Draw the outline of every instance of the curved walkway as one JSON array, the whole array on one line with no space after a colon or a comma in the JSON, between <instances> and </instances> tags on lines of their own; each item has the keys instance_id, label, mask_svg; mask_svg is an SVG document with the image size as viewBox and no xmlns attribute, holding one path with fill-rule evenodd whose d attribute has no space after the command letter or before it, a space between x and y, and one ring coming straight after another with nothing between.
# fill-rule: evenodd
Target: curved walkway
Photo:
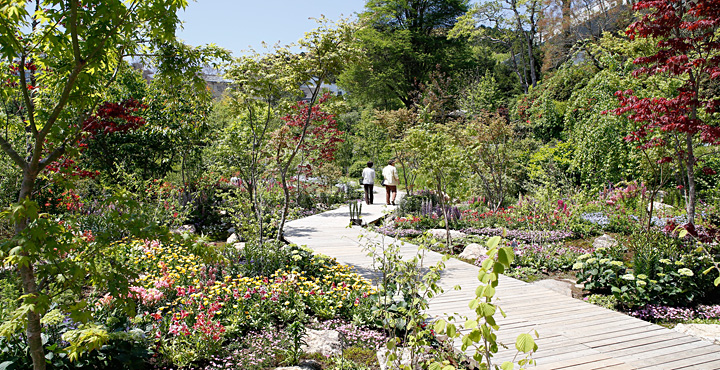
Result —
<instances>
[{"instance_id":1,"label":"curved walkway","mask_svg":"<svg viewBox=\"0 0 720 370\"><path fill-rule=\"evenodd\" d=\"M498 318L498 339L511 349L499 351L493 362L499 364L514 357L514 338L519 334L535 330L541 335L537 342L539 349L535 356L538 364L536 370L557 369L577 370L582 369L701 369L705 370L720 369L720 346L631 317L507 277L502 276L497 291L498 303L508 316ZM350 210L346 207L290 222L285 227L285 237L289 242L306 246L317 252L336 258L338 262L354 266L360 274L374 280L378 276L372 267L372 260L361 246L369 241L393 243L394 239L371 232L361 227L348 227ZM477 286L478 267L453 259L449 259L440 283L446 292L432 299L428 313L434 316L444 316L455 313L469 316L474 313L467 307ZM362 207L362 218L367 222L378 220L396 207L377 204ZM400 248L403 255L414 256L418 247L405 242ZM425 257L426 265L435 264L443 256L430 251ZM375 200L385 200L384 188L375 186ZM463 288L457 292L451 288L458 284Z\"/></svg>"}]
</instances>

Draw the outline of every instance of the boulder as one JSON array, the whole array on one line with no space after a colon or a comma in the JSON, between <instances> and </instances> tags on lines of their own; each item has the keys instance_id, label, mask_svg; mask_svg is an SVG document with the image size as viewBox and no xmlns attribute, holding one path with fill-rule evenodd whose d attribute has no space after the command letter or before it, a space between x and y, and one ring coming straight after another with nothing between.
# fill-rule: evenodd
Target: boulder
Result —
<instances>
[{"instance_id":1,"label":"boulder","mask_svg":"<svg viewBox=\"0 0 720 370\"><path fill-rule=\"evenodd\" d=\"M572 298L572 289L574 285L573 283L567 281L563 281L552 279L544 279L546 280L541 280L531 283L532 285L539 286L544 288L558 293Z\"/></svg>"},{"instance_id":2,"label":"boulder","mask_svg":"<svg viewBox=\"0 0 720 370\"><path fill-rule=\"evenodd\" d=\"M442 241L446 239L447 234L445 229L432 229L428 231L432 236ZM467 235L463 233L455 230L450 230L450 235L452 239L462 238L466 236Z\"/></svg>"},{"instance_id":3,"label":"boulder","mask_svg":"<svg viewBox=\"0 0 720 370\"><path fill-rule=\"evenodd\" d=\"M303 351L307 353L319 353L327 357L342 354L342 349L340 337L340 333L335 330L319 330L307 329L305 339L306 344L302 348Z\"/></svg>"},{"instance_id":4,"label":"boulder","mask_svg":"<svg viewBox=\"0 0 720 370\"><path fill-rule=\"evenodd\" d=\"M672 210L674 207L670 205L664 203L658 202L653 202L652 204L654 212L655 211ZM650 208L650 204L649 203L647 209L649 212Z\"/></svg>"},{"instance_id":5,"label":"boulder","mask_svg":"<svg viewBox=\"0 0 720 370\"><path fill-rule=\"evenodd\" d=\"M471 260L477 260L481 256L487 254L487 248L480 244L476 243L470 243L465 247L463 251L459 256L459 258Z\"/></svg>"},{"instance_id":6,"label":"boulder","mask_svg":"<svg viewBox=\"0 0 720 370\"><path fill-rule=\"evenodd\" d=\"M411 357L412 353L410 348L397 347L397 354L400 360L400 364L403 365L409 366L411 361ZM389 367L387 363L387 357L389 350L386 348L382 348L378 350L377 355L381 370L388 370L394 368L391 366ZM414 369L420 369L420 363L428 356L416 356L416 363L411 366Z\"/></svg>"},{"instance_id":7,"label":"boulder","mask_svg":"<svg viewBox=\"0 0 720 370\"><path fill-rule=\"evenodd\" d=\"M240 241L237 234L235 233L233 233L227 238L226 243L229 244L234 244L239 242Z\"/></svg>"},{"instance_id":8,"label":"boulder","mask_svg":"<svg viewBox=\"0 0 720 370\"><path fill-rule=\"evenodd\" d=\"M244 250L246 243L242 242L237 242L232 245L238 252L242 252Z\"/></svg>"},{"instance_id":9,"label":"boulder","mask_svg":"<svg viewBox=\"0 0 720 370\"><path fill-rule=\"evenodd\" d=\"M673 330L699 338L699 339L717 344L720 344L720 324L678 324Z\"/></svg>"},{"instance_id":10,"label":"boulder","mask_svg":"<svg viewBox=\"0 0 720 370\"><path fill-rule=\"evenodd\" d=\"M611 236L607 234L603 234L603 235L597 238L593 241L593 248L597 249L598 248L607 248L612 247L618 245L618 243L616 239L615 239Z\"/></svg>"},{"instance_id":11,"label":"boulder","mask_svg":"<svg viewBox=\"0 0 720 370\"><path fill-rule=\"evenodd\" d=\"M304 360L300 362L298 366L283 367L275 368L275 370L322 370L322 365L316 361L314 360Z\"/></svg>"},{"instance_id":12,"label":"boulder","mask_svg":"<svg viewBox=\"0 0 720 370\"><path fill-rule=\"evenodd\" d=\"M182 225L176 229L171 230L172 233L181 234L186 233L193 234L197 231L196 230L194 225Z\"/></svg>"}]
</instances>

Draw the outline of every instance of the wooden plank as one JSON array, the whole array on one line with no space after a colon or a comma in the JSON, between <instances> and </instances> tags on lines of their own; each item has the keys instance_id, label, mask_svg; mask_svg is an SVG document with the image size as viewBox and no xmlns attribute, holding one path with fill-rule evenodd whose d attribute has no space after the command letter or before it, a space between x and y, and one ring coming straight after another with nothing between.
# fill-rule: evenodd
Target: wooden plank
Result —
<instances>
[{"instance_id":1,"label":"wooden plank","mask_svg":"<svg viewBox=\"0 0 720 370\"><path fill-rule=\"evenodd\" d=\"M676 351L662 355L657 355L642 359L643 367L659 365L664 364L668 364L686 359L696 359L705 355L714 355L716 360L720 361L720 353L717 352L717 348L709 344L707 345L696 348L683 350L682 348L678 351Z\"/></svg>"},{"instance_id":2,"label":"wooden plank","mask_svg":"<svg viewBox=\"0 0 720 370\"><path fill-rule=\"evenodd\" d=\"M499 350L494 362L512 359L516 352L512 345L517 334L537 330L541 336L537 341L540 350L534 356L541 363L536 369L594 370L599 369L628 370L636 367L666 369L684 368L701 369L720 369L720 346L700 342L695 339L625 315L567 297L551 291L502 275L496 301L508 316L495 318L502 329L495 334L511 348ZM376 282L380 274L372 269L373 262L362 245L372 242L398 245L402 256L414 256L418 254L416 246L357 227L347 228L348 209L344 208L289 222L286 229L286 239L292 242L306 245L315 251L335 258L339 262L354 266L358 273ZM452 259L445 262L446 267L438 284L448 291L431 300L427 313L434 317L447 317L449 312L474 317L474 313L467 305L474 297L474 292L479 283L477 279L478 267ZM383 211L395 207L371 206L363 209L363 220L384 218ZM430 266L441 260L442 254L427 251L423 265ZM455 285L463 286L461 291L453 291ZM460 341L455 339L456 348L460 347Z\"/></svg>"}]
</instances>

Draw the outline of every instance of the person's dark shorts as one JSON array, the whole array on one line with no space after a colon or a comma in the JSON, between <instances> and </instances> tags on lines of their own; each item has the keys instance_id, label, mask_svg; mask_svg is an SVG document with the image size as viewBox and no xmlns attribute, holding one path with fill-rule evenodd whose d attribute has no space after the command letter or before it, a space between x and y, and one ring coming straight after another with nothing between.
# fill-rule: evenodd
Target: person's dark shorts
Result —
<instances>
[{"instance_id":1,"label":"person's dark shorts","mask_svg":"<svg viewBox=\"0 0 720 370\"><path fill-rule=\"evenodd\" d=\"M386 191L389 193L397 193L397 186L395 185L385 185Z\"/></svg>"}]
</instances>

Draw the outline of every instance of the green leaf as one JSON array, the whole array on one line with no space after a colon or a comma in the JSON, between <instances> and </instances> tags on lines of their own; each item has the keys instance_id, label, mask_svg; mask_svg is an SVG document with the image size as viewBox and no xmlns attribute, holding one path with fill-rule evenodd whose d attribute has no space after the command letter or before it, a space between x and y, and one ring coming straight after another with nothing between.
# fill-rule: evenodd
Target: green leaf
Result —
<instances>
[{"instance_id":1,"label":"green leaf","mask_svg":"<svg viewBox=\"0 0 720 370\"><path fill-rule=\"evenodd\" d=\"M489 249L496 248L501 240L501 237L499 236L494 236L488 240L486 244Z\"/></svg>"},{"instance_id":2,"label":"green leaf","mask_svg":"<svg viewBox=\"0 0 720 370\"><path fill-rule=\"evenodd\" d=\"M719 277L715 279L714 284L715 286L719 286L720 284L720 275Z\"/></svg>"},{"instance_id":3,"label":"green leaf","mask_svg":"<svg viewBox=\"0 0 720 370\"><path fill-rule=\"evenodd\" d=\"M475 328L467 335L469 339L476 343L480 342L482 339L482 335L481 331L476 328Z\"/></svg>"},{"instance_id":4,"label":"green leaf","mask_svg":"<svg viewBox=\"0 0 720 370\"><path fill-rule=\"evenodd\" d=\"M512 370L514 369L514 365L512 362L508 361L502 363L501 368L503 370Z\"/></svg>"},{"instance_id":5,"label":"green leaf","mask_svg":"<svg viewBox=\"0 0 720 370\"><path fill-rule=\"evenodd\" d=\"M537 349L537 345L536 345L534 340L530 334L524 333L517 337L515 345L517 350L524 353L528 353Z\"/></svg>"},{"instance_id":6,"label":"green leaf","mask_svg":"<svg viewBox=\"0 0 720 370\"><path fill-rule=\"evenodd\" d=\"M479 315L486 317L493 316L496 310L495 306L489 303L482 302L476 311Z\"/></svg>"},{"instance_id":7,"label":"green leaf","mask_svg":"<svg viewBox=\"0 0 720 370\"><path fill-rule=\"evenodd\" d=\"M476 328L478 324L477 320L473 320L469 319L465 322L464 327L467 329L472 329Z\"/></svg>"},{"instance_id":8,"label":"green leaf","mask_svg":"<svg viewBox=\"0 0 720 370\"><path fill-rule=\"evenodd\" d=\"M445 331L447 323L446 324L445 320L439 319L441 320L437 320L434 324L434 328L435 332L439 333L443 333Z\"/></svg>"},{"instance_id":9,"label":"green leaf","mask_svg":"<svg viewBox=\"0 0 720 370\"><path fill-rule=\"evenodd\" d=\"M482 296L490 298L494 296L496 292L494 288L492 286L488 285L489 286L486 286L482 293Z\"/></svg>"},{"instance_id":10,"label":"green leaf","mask_svg":"<svg viewBox=\"0 0 720 370\"><path fill-rule=\"evenodd\" d=\"M454 324L447 324L447 335L450 337L455 337L456 333L456 328Z\"/></svg>"}]
</instances>

